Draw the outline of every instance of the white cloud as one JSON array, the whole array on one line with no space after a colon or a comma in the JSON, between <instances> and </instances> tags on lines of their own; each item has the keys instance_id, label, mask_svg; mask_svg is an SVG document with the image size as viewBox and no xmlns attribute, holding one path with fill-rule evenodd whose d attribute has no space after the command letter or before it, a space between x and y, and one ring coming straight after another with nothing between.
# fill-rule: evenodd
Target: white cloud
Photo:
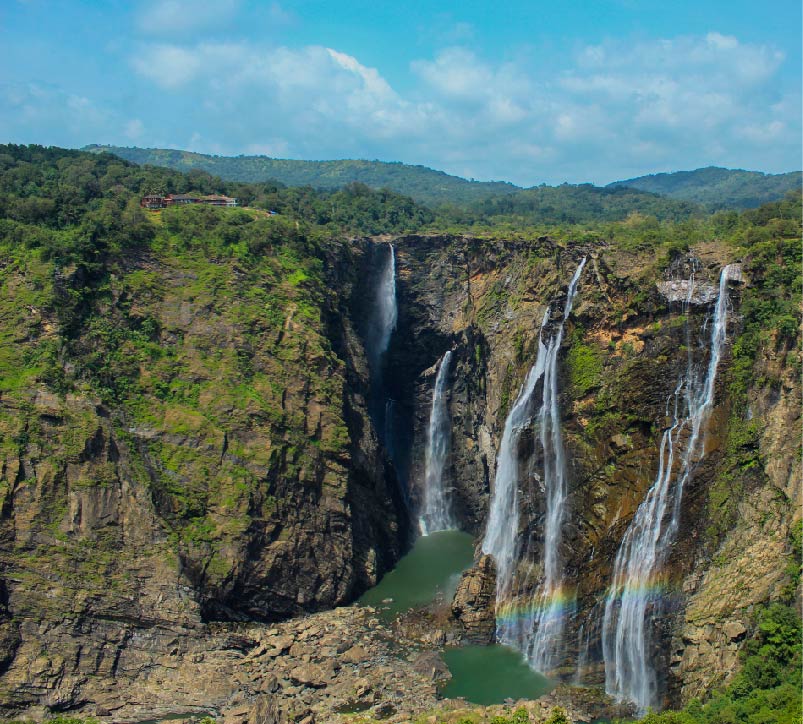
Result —
<instances>
[{"instance_id":1,"label":"white cloud","mask_svg":"<svg viewBox=\"0 0 803 724\"><path fill-rule=\"evenodd\" d=\"M132 59L132 65L138 73L157 85L167 89L179 88L195 78L202 68L203 59L198 52L171 45L146 46L141 53Z\"/></svg>"},{"instance_id":2,"label":"white cloud","mask_svg":"<svg viewBox=\"0 0 803 724\"><path fill-rule=\"evenodd\" d=\"M174 35L210 29L216 29L233 19L239 9L240 0L147 0L140 3L136 13L138 29L144 33L156 35ZM273 4L280 10L278 3Z\"/></svg>"},{"instance_id":3,"label":"white cloud","mask_svg":"<svg viewBox=\"0 0 803 724\"><path fill-rule=\"evenodd\" d=\"M79 94L69 93L55 86L36 83L15 83L11 84L0 84L0 132L7 139L13 138L19 142L71 145L83 145L105 138L110 127L119 127L115 114L107 109L97 105L89 98Z\"/></svg>"},{"instance_id":4,"label":"white cloud","mask_svg":"<svg viewBox=\"0 0 803 724\"><path fill-rule=\"evenodd\" d=\"M716 32L711 32L706 35L705 41L708 45L720 50L728 50L736 48L739 46L738 40L732 36L726 36Z\"/></svg>"},{"instance_id":5,"label":"white cloud","mask_svg":"<svg viewBox=\"0 0 803 724\"><path fill-rule=\"evenodd\" d=\"M145 127L143 123L140 119L132 119L126 123L124 132L126 137L134 141L140 139L143 135L145 131Z\"/></svg>"},{"instance_id":6,"label":"white cloud","mask_svg":"<svg viewBox=\"0 0 803 724\"><path fill-rule=\"evenodd\" d=\"M507 178L522 183L596 180L602 182L650 171L686 168L715 163L767 169L792 164L790 150L799 158L800 91L779 92L778 74L785 58L772 47L747 43L713 31L707 35L636 42L608 42L579 49L561 71L544 71L527 59L490 62L466 47L450 47L411 63L413 88L400 94L379 70L338 49L319 46L262 46L245 43L158 43L142 46L130 62L136 73L182 111L171 136L190 126L200 131L195 148L226 153L253 152L311 158L358 156L422 163L479 178ZM136 112L151 128L154 124L140 111Z\"/></svg>"},{"instance_id":7,"label":"white cloud","mask_svg":"<svg viewBox=\"0 0 803 724\"><path fill-rule=\"evenodd\" d=\"M735 129L735 135L751 142L762 145L775 142L780 138L787 129L786 124L777 120L765 123L751 124L739 126Z\"/></svg>"},{"instance_id":8,"label":"white cloud","mask_svg":"<svg viewBox=\"0 0 803 724\"><path fill-rule=\"evenodd\" d=\"M493 74L490 68L479 62L471 51L460 47L444 50L432 61L415 61L412 65L413 69L431 89L442 96L460 100L481 100L487 96L493 79Z\"/></svg>"}]
</instances>

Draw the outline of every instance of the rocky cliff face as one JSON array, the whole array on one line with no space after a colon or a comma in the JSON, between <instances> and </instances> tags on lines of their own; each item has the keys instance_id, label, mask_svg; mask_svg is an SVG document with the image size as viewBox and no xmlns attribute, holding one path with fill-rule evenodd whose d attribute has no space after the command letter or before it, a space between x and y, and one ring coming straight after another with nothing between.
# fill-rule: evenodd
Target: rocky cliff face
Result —
<instances>
[{"instance_id":1,"label":"rocky cliff face","mask_svg":"<svg viewBox=\"0 0 803 724\"><path fill-rule=\"evenodd\" d=\"M407 523L397 484L367 414L368 373L362 344L348 313L349 288L361 268L361 250L336 247L328 253L326 279L305 274L301 265L285 272L269 264L250 269L231 261L166 255L131 256L116 272L77 336L68 336L49 291L80 289L84 281L28 263L4 269L2 308L19 315L19 363L48 344L60 351L49 372L0 393L0 556L2 583L0 703L11 710L37 703L64 708L82 702L89 679L145 673L157 657L204 631L204 622L219 620L276 620L349 602L393 565L404 545ZM110 378L108 395L84 380L98 369ZM19 290L41 290L37 305L19 310Z\"/></svg>"},{"instance_id":2,"label":"rocky cliff face","mask_svg":"<svg viewBox=\"0 0 803 724\"><path fill-rule=\"evenodd\" d=\"M707 516L716 523L722 515L730 523L716 539L716 546L707 549L708 556L700 555L683 581L682 589L687 598L685 608L673 632L671 670L671 681L675 698L683 702L702 697L715 686L727 684L738 670L738 650L754 623L754 610L762 603L780 598L784 586L788 585L784 564L789 558L790 525L800 517L801 499L800 481L802 474L799 444L789 432L801 430L801 400L798 374L793 361L796 353L782 347L769 350L767 358L758 361L753 372L758 383L749 393L748 408L752 440L738 462L741 479L736 478L728 468L720 469L718 483L708 490ZM726 493L732 496L730 517L722 508L721 486L728 485Z\"/></svg>"},{"instance_id":3,"label":"rocky cliff face","mask_svg":"<svg viewBox=\"0 0 803 724\"><path fill-rule=\"evenodd\" d=\"M350 602L394 563L403 549L420 496L424 443L436 363L447 349L453 350L449 405L453 433L446 474L457 517L464 528L480 536L484 528L504 420L535 354L544 311L561 311L568 280L582 257L588 258L560 354L560 404L569 464L569 518L561 554L577 604L563 674L601 683L600 626L612 562L626 528L655 476L667 401L710 312L710 289L731 252L711 242L672 262L594 242L564 246L550 239L506 241L444 236L407 236L395 239L399 320L383 365L384 394L393 400L388 440L397 466L392 467L368 413L373 397L363 340L377 272L376 239L316 249L314 269L301 262L305 255L277 252L258 268L192 254L130 255L70 335L54 299L69 299L86 281L31 260L3 268L0 308L17 328L19 366L41 365L0 392L0 700L9 712L36 706L71 708L93 701L114 710L117 685L181 691L174 699L188 704L194 674L218 705L232 695L232 684L208 676L216 665L242 659L265 638L264 631L241 643L236 627L216 629L218 621L273 621ZM740 335L739 303L751 280L730 289L734 309L702 459L684 496L681 523L664 582L664 617L655 638L666 701L682 702L731 676L739 645L753 625L752 609L783 586L789 524L799 512L799 351L787 343L759 355L743 398L733 393L732 344ZM484 558L462 583L453 611L470 640L487 640L493 621L492 564ZM532 431L521 437L522 524L538 557L544 493L535 475ZM693 271L700 293L683 305Z\"/></svg>"},{"instance_id":4,"label":"rocky cliff face","mask_svg":"<svg viewBox=\"0 0 803 724\"><path fill-rule=\"evenodd\" d=\"M483 530L499 443L506 414L534 357L545 306L560 310L567 282L583 255L589 256L560 355L561 407L570 473L569 520L562 551L569 586L575 591L578 612L569 631L564 674L592 683L602 683L601 624L612 564L624 532L655 477L668 402L685 368L689 344L704 356L707 328L721 267L732 260L727 249L710 242L671 263L599 245L561 247L547 239L531 244L437 237L408 237L396 240L401 315L392 355L397 404L409 409L413 438L408 446L412 502L420 497L425 434L435 363L447 348L453 350L454 368L449 400L453 426L451 457L446 472L462 525L478 534ZM683 495L680 531L670 551L653 643L665 703L684 701L729 678L738 667L736 652L752 622L752 606L771 598L783 582L789 526L799 508L799 455L791 431L799 429L799 388L788 375L800 364L796 349L773 351L768 372L759 361L749 390L750 412L741 411L732 393L731 350L741 331L739 304L747 280L730 285L731 314L726 348L717 379L715 408L706 428L705 453ZM522 435L519 453L522 485L521 530L529 531L534 559L539 561L541 541L531 537L542 529L543 492L530 472L535 465L532 433Z\"/></svg>"}]
</instances>

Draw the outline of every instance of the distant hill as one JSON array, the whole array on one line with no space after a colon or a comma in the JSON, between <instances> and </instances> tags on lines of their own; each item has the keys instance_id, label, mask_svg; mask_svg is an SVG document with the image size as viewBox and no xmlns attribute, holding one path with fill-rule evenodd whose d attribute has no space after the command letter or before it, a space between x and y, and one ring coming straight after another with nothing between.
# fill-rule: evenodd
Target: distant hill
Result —
<instances>
[{"instance_id":1,"label":"distant hill","mask_svg":"<svg viewBox=\"0 0 803 724\"><path fill-rule=\"evenodd\" d=\"M555 218L563 217L565 201L574 206L566 216L585 219L595 208L604 216L621 214L627 208L663 217L676 218L692 211L690 206L663 204L658 199L629 195L607 196L589 185L522 188L508 182L482 182L472 181L423 166L391 162L356 160L313 161L270 158L266 156L217 156L178 150L100 145L93 144L82 149L94 153L108 152L136 164L164 167L184 172L199 169L228 181L259 182L274 180L288 186L310 186L317 189L338 189L352 182L361 182L374 189L386 188L431 206L446 204L478 208L492 215L507 214ZM787 191L801 187L801 172L773 175L759 172L709 167L690 171L654 174L611 183L606 187L609 191L621 187L666 197L667 201L687 202L709 210L753 208L783 198Z\"/></svg>"},{"instance_id":2,"label":"distant hill","mask_svg":"<svg viewBox=\"0 0 803 724\"><path fill-rule=\"evenodd\" d=\"M609 187L628 187L659 194L680 200L695 202L713 210L730 208L737 209L755 208L765 203L781 199L789 190L801 188L801 172L793 172L775 175L752 171L727 169L713 166L690 171L682 171L649 175L611 183Z\"/></svg>"},{"instance_id":3,"label":"distant hill","mask_svg":"<svg viewBox=\"0 0 803 724\"><path fill-rule=\"evenodd\" d=\"M107 152L140 165L148 164L183 171L199 169L229 181L258 182L276 180L288 186L310 186L320 189L339 188L351 182L360 182L377 189L384 188L409 196L417 201L431 205L447 203L466 204L493 196L519 192L519 187L507 182L481 182L471 181L423 166L375 161L353 160L316 161L276 159L265 156L242 156L232 157L208 155L178 150L96 145L91 145L81 149L95 153Z\"/></svg>"},{"instance_id":4,"label":"distant hill","mask_svg":"<svg viewBox=\"0 0 803 724\"><path fill-rule=\"evenodd\" d=\"M520 223L543 224L578 224L622 220L635 213L645 216L653 216L661 220L680 220L705 212L701 206L690 201L684 201L629 187L598 187L591 184L570 185L564 184L557 186L540 186L521 190L516 193L484 199L469 206L461 218L473 222L478 222L483 219L506 219Z\"/></svg>"}]
</instances>

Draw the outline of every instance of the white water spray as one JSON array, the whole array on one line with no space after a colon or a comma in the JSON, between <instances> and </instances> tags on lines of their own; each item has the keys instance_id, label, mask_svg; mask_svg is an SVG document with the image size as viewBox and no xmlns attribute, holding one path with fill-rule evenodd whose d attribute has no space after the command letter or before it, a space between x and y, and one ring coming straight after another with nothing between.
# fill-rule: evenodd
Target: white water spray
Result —
<instances>
[{"instance_id":1,"label":"white water spray","mask_svg":"<svg viewBox=\"0 0 803 724\"><path fill-rule=\"evenodd\" d=\"M576 270L569 286L562 320L553 336L544 343L544 328L549 318L549 309L544 315L535 364L531 368L506 420L497 460L496 473L488 523L482 547L483 552L494 557L497 567L497 639L520 649L533 667L541 671L549 671L557 665L561 654L565 612L562 588L563 571L560 551L567 496L565 462L558 404L557 357L562 342L565 322L571 312L579 278L586 262L585 257ZM540 474L545 496L543 576L534 596L527 592L528 573L518 574L520 553L519 532L519 484L517 450L521 432L532 419L531 400L539 380L543 380L542 402L535 419L540 444L543 452L543 469Z\"/></svg>"},{"instance_id":2,"label":"white water spray","mask_svg":"<svg viewBox=\"0 0 803 724\"><path fill-rule=\"evenodd\" d=\"M424 497L419 526L422 536L433 532L454 529L455 525L450 504L443 481L443 472L449 449L451 429L446 396L449 371L452 353L448 350L441 360L436 377L430 413L425 458Z\"/></svg>"},{"instance_id":3,"label":"white water spray","mask_svg":"<svg viewBox=\"0 0 803 724\"><path fill-rule=\"evenodd\" d=\"M686 369L667 405L667 417L672 416L672 424L663 434L660 447L658 475L637 511L624 536L615 560L613 578L606 602L603 624L603 650L606 674L606 692L619 700L634 702L642 713L658 704L657 675L652 660L650 628L650 613L657 600L656 591L657 578L678 530L682 494L703 451L704 428L712 409L717 369L726 337L728 304L727 285L729 280L741 280L741 269L737 264L722 268L709 345L709 359L704 378L700 379L701 366L695 365L690 351Z\"/></svg>"},{"instance_id":4,"label":"white water spray","mask_svg":"<svg viewBox=\"0 0 803 724\"><path fill-rule=\"evenodd\" d=\"M377 287L376 298L376 343L373 347L372 362L378 373L381 363L381 358L387 350L392 334L396 327L398 315L396 293L396 267L395 250L392 244L388 244L389 250L387 261L384 267Z\"/></svg>"}]
</instances>

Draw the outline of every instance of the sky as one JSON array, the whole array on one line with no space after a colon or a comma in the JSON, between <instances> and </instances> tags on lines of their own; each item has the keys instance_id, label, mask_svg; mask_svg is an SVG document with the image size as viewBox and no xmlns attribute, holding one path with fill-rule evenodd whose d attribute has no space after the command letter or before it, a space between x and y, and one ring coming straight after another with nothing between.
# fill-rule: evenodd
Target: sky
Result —
<instances>
[{"instance_id":1,"label":"sky","mask_svg":"<svg viewBox=\"0 0 803 724\"><path fill-rule=\"evenodd\" d=\"M303 159L363 158L421 164L477 180L507 180L522 185L593 182L600 184L645 174L715 165L776 173L801 169L801 0L461 0L386 2L314 0L0 0L0 141L78 147L91 143L174 148L224 155L254 154Z\"/></svg>"}]
</instances>

